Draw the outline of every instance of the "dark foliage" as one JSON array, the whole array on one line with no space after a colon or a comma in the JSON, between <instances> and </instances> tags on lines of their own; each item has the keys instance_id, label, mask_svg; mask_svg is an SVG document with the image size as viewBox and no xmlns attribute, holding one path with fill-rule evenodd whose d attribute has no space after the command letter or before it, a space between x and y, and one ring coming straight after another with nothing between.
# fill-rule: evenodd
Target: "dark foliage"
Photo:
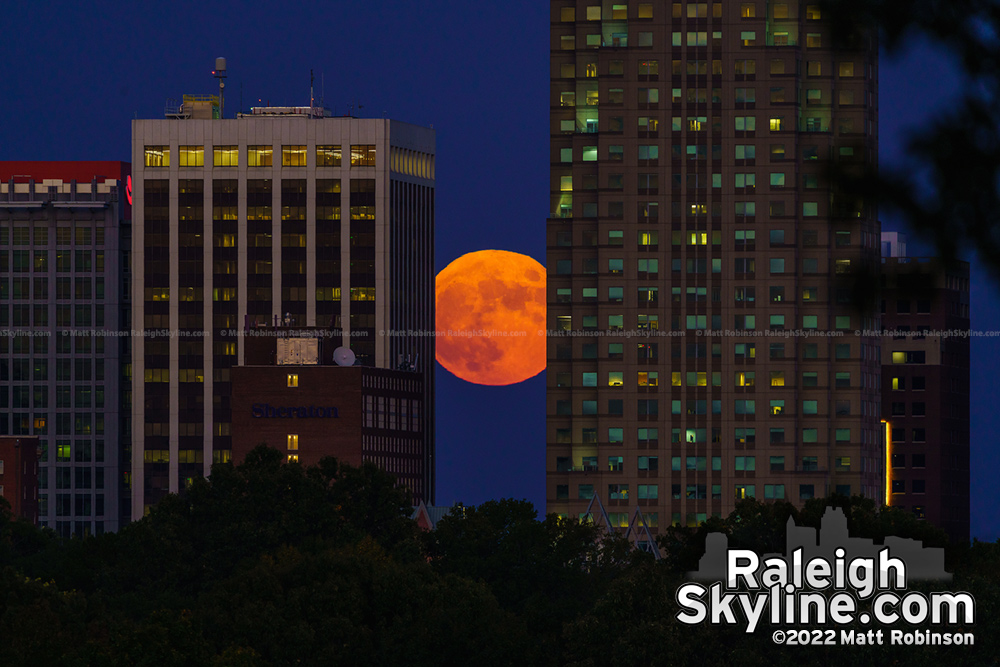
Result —
<instances>
[{"instance_id":1,"label":"dark foliage","mask_svg":"<svg viewBox=\"0 0 1000 667\"><path fill-rule=\"evenodd\" d=\"M431 532L422 534L408 517L411 510L389 476L368 465L357 470L330 460L313 469L284 463L279 453L262 447L239 466L216 466L210 480L198 480L184 495L168 497L144 519L113 535L61 541L0 511L0 665L205 665L211 667L252 667L296 665L532 665L873 664L903 661L917 665L960 656L964 664L990 664L999 654L1000 544L951 546L947 564L957 574L950 589L973 591L977 602L976 647L946 652L937 647L905 651L888 647L790 649L773 645L768 627L748 635L742 626L687 626L677 621L676 591L703 552L708 532L725 532L732 545L767 553L783 551L786 520L817 526L827 504L845 508L853 536L880 540L888 534L944 543L941 534L906 514L879 508L861 497L811 501L800 512L787 503L741 502L734 513L695 529L670 528L660 538L667 556L660 562L595 527L550 516L540 521L530 502L495 500L476 507L457 507Z\"/></svg>"},{"instance_id":2,"label":"dark foliage","mask_svg":"<svg viewBox=\"0 0 1000 667\"><path fill-rule=\"evenodd\" d=\"M958 93L930 121L911 133L905 148L906 163L894 168L873 164L868 169L854 171L832 167L831 174L837 194L879 202L880 210L896 212L918 236L932 243L940 256L951 263L975 252L996 278L1000 278L1000 4L990 0L823 0L823 16L834 24L834 33L843 41L859 40L861 35L878 33L883 48L891 52L919 42L958 62Z\"/></svg>"}]
</instances>

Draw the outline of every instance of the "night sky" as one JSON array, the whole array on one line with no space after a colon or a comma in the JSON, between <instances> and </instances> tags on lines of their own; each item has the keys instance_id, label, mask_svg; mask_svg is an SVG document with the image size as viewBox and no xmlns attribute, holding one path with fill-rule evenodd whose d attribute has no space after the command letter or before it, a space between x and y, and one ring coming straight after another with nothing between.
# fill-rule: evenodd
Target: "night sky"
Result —
<instances>
[{"instance_id":1,"label":"night sky","mask_svg":"<svg viewBox=\"0 0 1000 667\"><path fill-rule=\"evenodd\" d=\"M215 56L228 58L227 116L253 105L307 105L311 70L315 70L316 94L336 116L387 117L437 129L436 269L467 252L493 247L528 254L544 264L548 185L549 2L535 0L498 3L445 1L418 3L387 0L379 3L296 2L283 4L222 2L120 3L94 2L4 3L0 11L0 60L6 69L0 80L0 160L130 160L130 119L162 117L167 98L218 93L212 73ZM544 374L508 388L470 385L437 366L437 503L477 504L494 497L525 498L544 508ZM904 161L901 146L907 128L945 104L958 76L947 60L917 43L902 57L881 60L880 141L882 163ZM1000 340L972 340L972 535L992 542L1000 537L1000 488L989 471L1000 469L1000 450L996 446L1000 412L994 407L996 378L1000 376ZM1000 330L1000 287L973 263L972 327L981 330ZM931 253L910 237L910 255ZM884 230L903 230L890 219L883 218Z\"/></svg>"}]
</instances>

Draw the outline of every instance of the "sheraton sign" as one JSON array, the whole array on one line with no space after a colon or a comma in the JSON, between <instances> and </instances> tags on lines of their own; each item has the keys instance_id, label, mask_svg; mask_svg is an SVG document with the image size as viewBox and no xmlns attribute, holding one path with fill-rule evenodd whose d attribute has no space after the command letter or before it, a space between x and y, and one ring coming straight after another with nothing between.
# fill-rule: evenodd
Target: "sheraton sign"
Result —
<instances>
[{"instance_id":1,"label":"sheraton sign","mask_svg":"<svg viewBox=\"0 0 1000 667\"><path fill-rule=\"evenodd\" d=\"M318 406L286 406L278 407L267 404L255 403L252 407L252 418L322 418L326 419L333 418L339 418L338 408L334 407Z\"/></svg>"}]
</instances>

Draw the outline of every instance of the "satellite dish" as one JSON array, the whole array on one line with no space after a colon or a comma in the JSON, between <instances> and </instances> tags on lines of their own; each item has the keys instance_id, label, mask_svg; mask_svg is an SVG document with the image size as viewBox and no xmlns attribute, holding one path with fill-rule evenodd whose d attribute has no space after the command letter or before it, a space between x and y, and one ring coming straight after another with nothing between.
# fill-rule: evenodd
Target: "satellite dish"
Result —
<instances>
[{"instance_id":1,"label":"satellite dish","mask_svg":"<svg viewBox=\"0 0 1000 667\"><path fill-rule=\"evenodd\" d=\"M353 366L356 359L355 353L350 349L346 347L339 347L334 350L333 355L334 362L339 366Z\"/></svg>"}]
</instances>

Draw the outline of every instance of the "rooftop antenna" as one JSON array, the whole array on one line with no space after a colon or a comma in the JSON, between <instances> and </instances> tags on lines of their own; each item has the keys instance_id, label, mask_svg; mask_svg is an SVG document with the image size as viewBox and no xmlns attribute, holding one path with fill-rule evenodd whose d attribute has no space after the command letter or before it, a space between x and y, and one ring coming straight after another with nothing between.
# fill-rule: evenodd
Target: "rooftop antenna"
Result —
<instances>
[{"instance_id":1,"label":"rooftop antenna","mask_svg":"<svg viewBox=\"0 0 1000 667\"><path fill-rule=\"evenodd\" d=\"M333 355L334 362L339 366L353 366L356 360L356 355L350 348L341 346L334 350Z\"/></svg>"},{"instance_id":2,"label":"rooftop antenna","mask_svg":"<svg viewBox=\"0 0 1000 667\"><path fill-rule=\"evenodd\" d=\"M310 108L313 108L315 106L314 89L314 74L312 69L310 69Z\"/></svg>"},{"instance_id":3,"label":"rooftop antenna","mask_svg":"<svg viewBox=\"0 0 1000 667\"><path fill-rule=\"evenodd\" d=\"M223 57L217 57L215 60L215 69L212 73L219 81L219 117L224 119L224 89L225 85L224 80L227 76L226 71L226 59Z\"/></svg>"}]
</instances>

